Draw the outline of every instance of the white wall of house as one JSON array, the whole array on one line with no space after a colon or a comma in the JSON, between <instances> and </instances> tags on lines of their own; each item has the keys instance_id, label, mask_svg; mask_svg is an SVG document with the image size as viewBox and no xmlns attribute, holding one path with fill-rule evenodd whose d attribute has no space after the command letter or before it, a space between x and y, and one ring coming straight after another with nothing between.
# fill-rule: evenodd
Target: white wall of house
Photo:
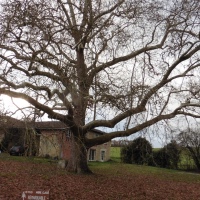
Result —
<instances>
[{"instance_id":1,"label":"white wall of house","mask_svg":"<svg viewBox=\"0 0 200 200\"><path fill-rule=\"evenodd\" d=\"M100 145L98 145L91 147L88 151L88 160L91 161L98 161L102 162L109 161L110 159L110 153L111 145L111 141ZM87 135L88 138L94 138L99 136L98 133L90 132Z\"/></svg>"}]
</instances>

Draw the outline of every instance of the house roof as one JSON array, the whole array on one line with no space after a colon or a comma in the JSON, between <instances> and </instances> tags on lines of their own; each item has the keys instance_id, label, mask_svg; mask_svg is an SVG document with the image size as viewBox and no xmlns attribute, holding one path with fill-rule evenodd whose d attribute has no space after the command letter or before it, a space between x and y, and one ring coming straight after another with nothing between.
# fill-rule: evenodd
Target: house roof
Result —
<instances>
[{"instance_id":1,"label":"house roof","mask_svg":"<svg viewBox=\"0 0 200 200\"><path fill-rule=\"evenodd\" d=\"M34 122L34 123L33 127L37 129L44 129L42 130L47 129L58 129L56 130L61 129L65 129L69 127L65 124L59 121L42 121L40 122Z\"/></svg>"},{"instance_id":2,"label":"house roof","mask_svg":"<svg viewBox=\"0 0 200 200\"><path fill-rule=\"evenodd\" d=\"M24 128L25 126L25 122L19 120L11 117L9 116L0 116L0 127L3 128Z\"/></svg>"},{"instance_id":3,"label":"house roof","mask_svg":"<svg viewBox=\"0 0 200 200\"><path fill-rule=\"evenodd\" d=\"M65 124L59 121L42 121L40 122L34 122L35 125L33 126L37 129L44 130L54 129L55 131L55 129L58 130L63 130L68 128L69 127ZM102 135L106 133L97 129L92 129L91 131L96 133L100 135Z\"/></svg>"},{"instance_id":4,"label":"house roof","mask_svg":"<svg viewBox=\"0 0 200 200\"><path fill-rule=\"evenodd\" d=\"M33 128L41 130L51 130L49 129L58 130L63 130L68 128L69 127L65 124L59 121L49 121L31 122L27 122L16 119L9 116L3 116L1 117L0 118L0 127L3 128L24 128L26 127ZM105 134L106 133L97 129L92 129L91 131L101 135Z\"/></svg>"}]
</instances>

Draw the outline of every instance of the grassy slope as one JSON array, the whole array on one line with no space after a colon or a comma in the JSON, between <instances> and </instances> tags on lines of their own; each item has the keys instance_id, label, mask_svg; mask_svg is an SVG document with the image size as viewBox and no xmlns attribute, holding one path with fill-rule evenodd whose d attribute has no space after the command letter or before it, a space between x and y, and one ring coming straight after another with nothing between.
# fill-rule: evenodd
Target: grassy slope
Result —
<instances>
[{"instance_id":1,"label":"grassy slope","mask_svg":"<svg viewBox=\"0 0 200 200\"><path fill-rule=\"evenodd\" d=\"M102 163L100 162L89 162L89 166L92 170L94 173L101 174L117 176L123 176L125 172L126 173L133 175L137 175L152 176L156 177L160 179L175 181L193 182L197 182L200 183L200 175L196 174L188 173L176 170L167 169L154 167L137 165L129 164L125 164L120 162L120 147L112 147L111 150L111 161ZM48 159L40 158L31 158L16 156L10 156L6 154L0 154L0 161L4 160L5 161L11 161L28 162L35 163L48 164L52 165L52 164Z\"/></svg>"},{"instance_id":2,"label":"grassy slope","mask_svg":"<svg viewBox=\"0 0 200 200\"><path fill-rule=\"evenodd\" d=\"M95 162L89 163L90 168L91 168L94 173L111 175L116 176L123 176L126 172L126 174L130 174L135 176L139 175L148 176L152 176L159 179L164 180L173 181L177 181L177 182L181 181L189 183L200 183L200 174L190 173L174 170L162 168L138 165L128 164L119 163L114 161L109 161L111 162L103 163L99 163Z\"/></svg>"},{"instance_id":3,"label":"grassy slope","mask_svg":"<svg viewBox=\"0 0 200 200\"><path fill-rule=\"evenodd\" d=\"M191 181L200 182L200 174L195 174L197 173L191 174L193 173L188 173L176 170L162 168L147 166L136 165L130 164L124 164L119 162L121 162L120 155L120 151L121 147L111 147L111 163L105 163L104 168L111 169L113 166L113 170L119 171L122 170L126 170L132 173L137 174L145 174L157 176L161 178L165 178L173 180L179 180L189 182ZM182 155L181 165L182 164L186 164L185 157L185 155ZM118 162L114 164L113 163L113 162ZM158 149L157 149L155 150L160 150Z\"/></svg>"}]
</instances>

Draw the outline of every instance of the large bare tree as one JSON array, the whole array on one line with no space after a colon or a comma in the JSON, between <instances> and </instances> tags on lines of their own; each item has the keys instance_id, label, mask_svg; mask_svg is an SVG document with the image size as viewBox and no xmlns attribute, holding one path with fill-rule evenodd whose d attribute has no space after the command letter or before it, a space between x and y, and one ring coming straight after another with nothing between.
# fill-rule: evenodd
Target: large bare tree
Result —
<instances>
[{"instance_id":1,"label":"large bare tree","mask_svg":"<svg viewBox=\"0 0 200 200\"><path fill-rule=\"evenodd\" d=\"M173 118L178 115L199 117L199 102L193 100L198 99L200 93L199 80L200 60L199 56L200 44L200 5L199 0L174 0L170 1L150 0L82 0L78 1L74 0L1 0L0 29L0 93L12 97L24 99L40 112L47 113L50 118L62 121L69 126L73 135L73 153L68 163L67 170L82 173L90 172L87 163L86 152L90 147L106 142L116 137L128 136L146 128L161 121ZM90 139L86 138L86 134L89 130L102 127L113 128L111 132L96 138Z\"/></svg>"}]
</instances>

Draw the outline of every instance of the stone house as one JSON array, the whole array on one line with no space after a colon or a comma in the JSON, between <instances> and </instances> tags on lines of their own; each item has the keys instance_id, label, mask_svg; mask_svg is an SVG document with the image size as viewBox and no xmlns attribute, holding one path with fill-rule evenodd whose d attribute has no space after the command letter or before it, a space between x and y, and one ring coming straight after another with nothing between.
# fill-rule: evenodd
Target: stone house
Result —
<instances>
[{"instance_id":1,"label":"stone house","mask_svg":"<svg viewBox=\"0 0 200 200\"><path fill-rule=\"evenodd\" d=\"M66 125L60 122L56 121L51 121L47 122L37 122L35 123L35 127L37 131L40 135L39 156L45 156L56 157L64 159L68 159L70 155L70 140L71 134L69 130ZM101 145L97 145L93 147L88 150L88 161L100 161L102 162L110 160L110 156L111 142L108 142ZM95 129L89 132L85 135L89 138L99 137L100 135L105 134L107 134L103 132Z\"/></svg>"},{"instance_id":2,"label":"stone house","mask_svg":"<svg viewBox=\"0 0 200 200\"><path fill-rule=\"evenodd\" d=\"M25 122L9 117L0 117L0 144L6 133L11 132L15 132L9 140L8 149L13 145L19 144L22 145L29 145L29 151L28 155L35 155L43 157L50 157L55 158L68 159L70 155L70 140L71 134L67 126L63 123L59 121L54 121L32 122ZM100 161L102 162L110 160L110 154L111 142L108 142L101 145L97 145L93 147L88 150L88 161ZM95 129L89 132L85 135L89 138L99 137L101 134L107 134L103 132Z\"/></svg>"}]
</instances>

